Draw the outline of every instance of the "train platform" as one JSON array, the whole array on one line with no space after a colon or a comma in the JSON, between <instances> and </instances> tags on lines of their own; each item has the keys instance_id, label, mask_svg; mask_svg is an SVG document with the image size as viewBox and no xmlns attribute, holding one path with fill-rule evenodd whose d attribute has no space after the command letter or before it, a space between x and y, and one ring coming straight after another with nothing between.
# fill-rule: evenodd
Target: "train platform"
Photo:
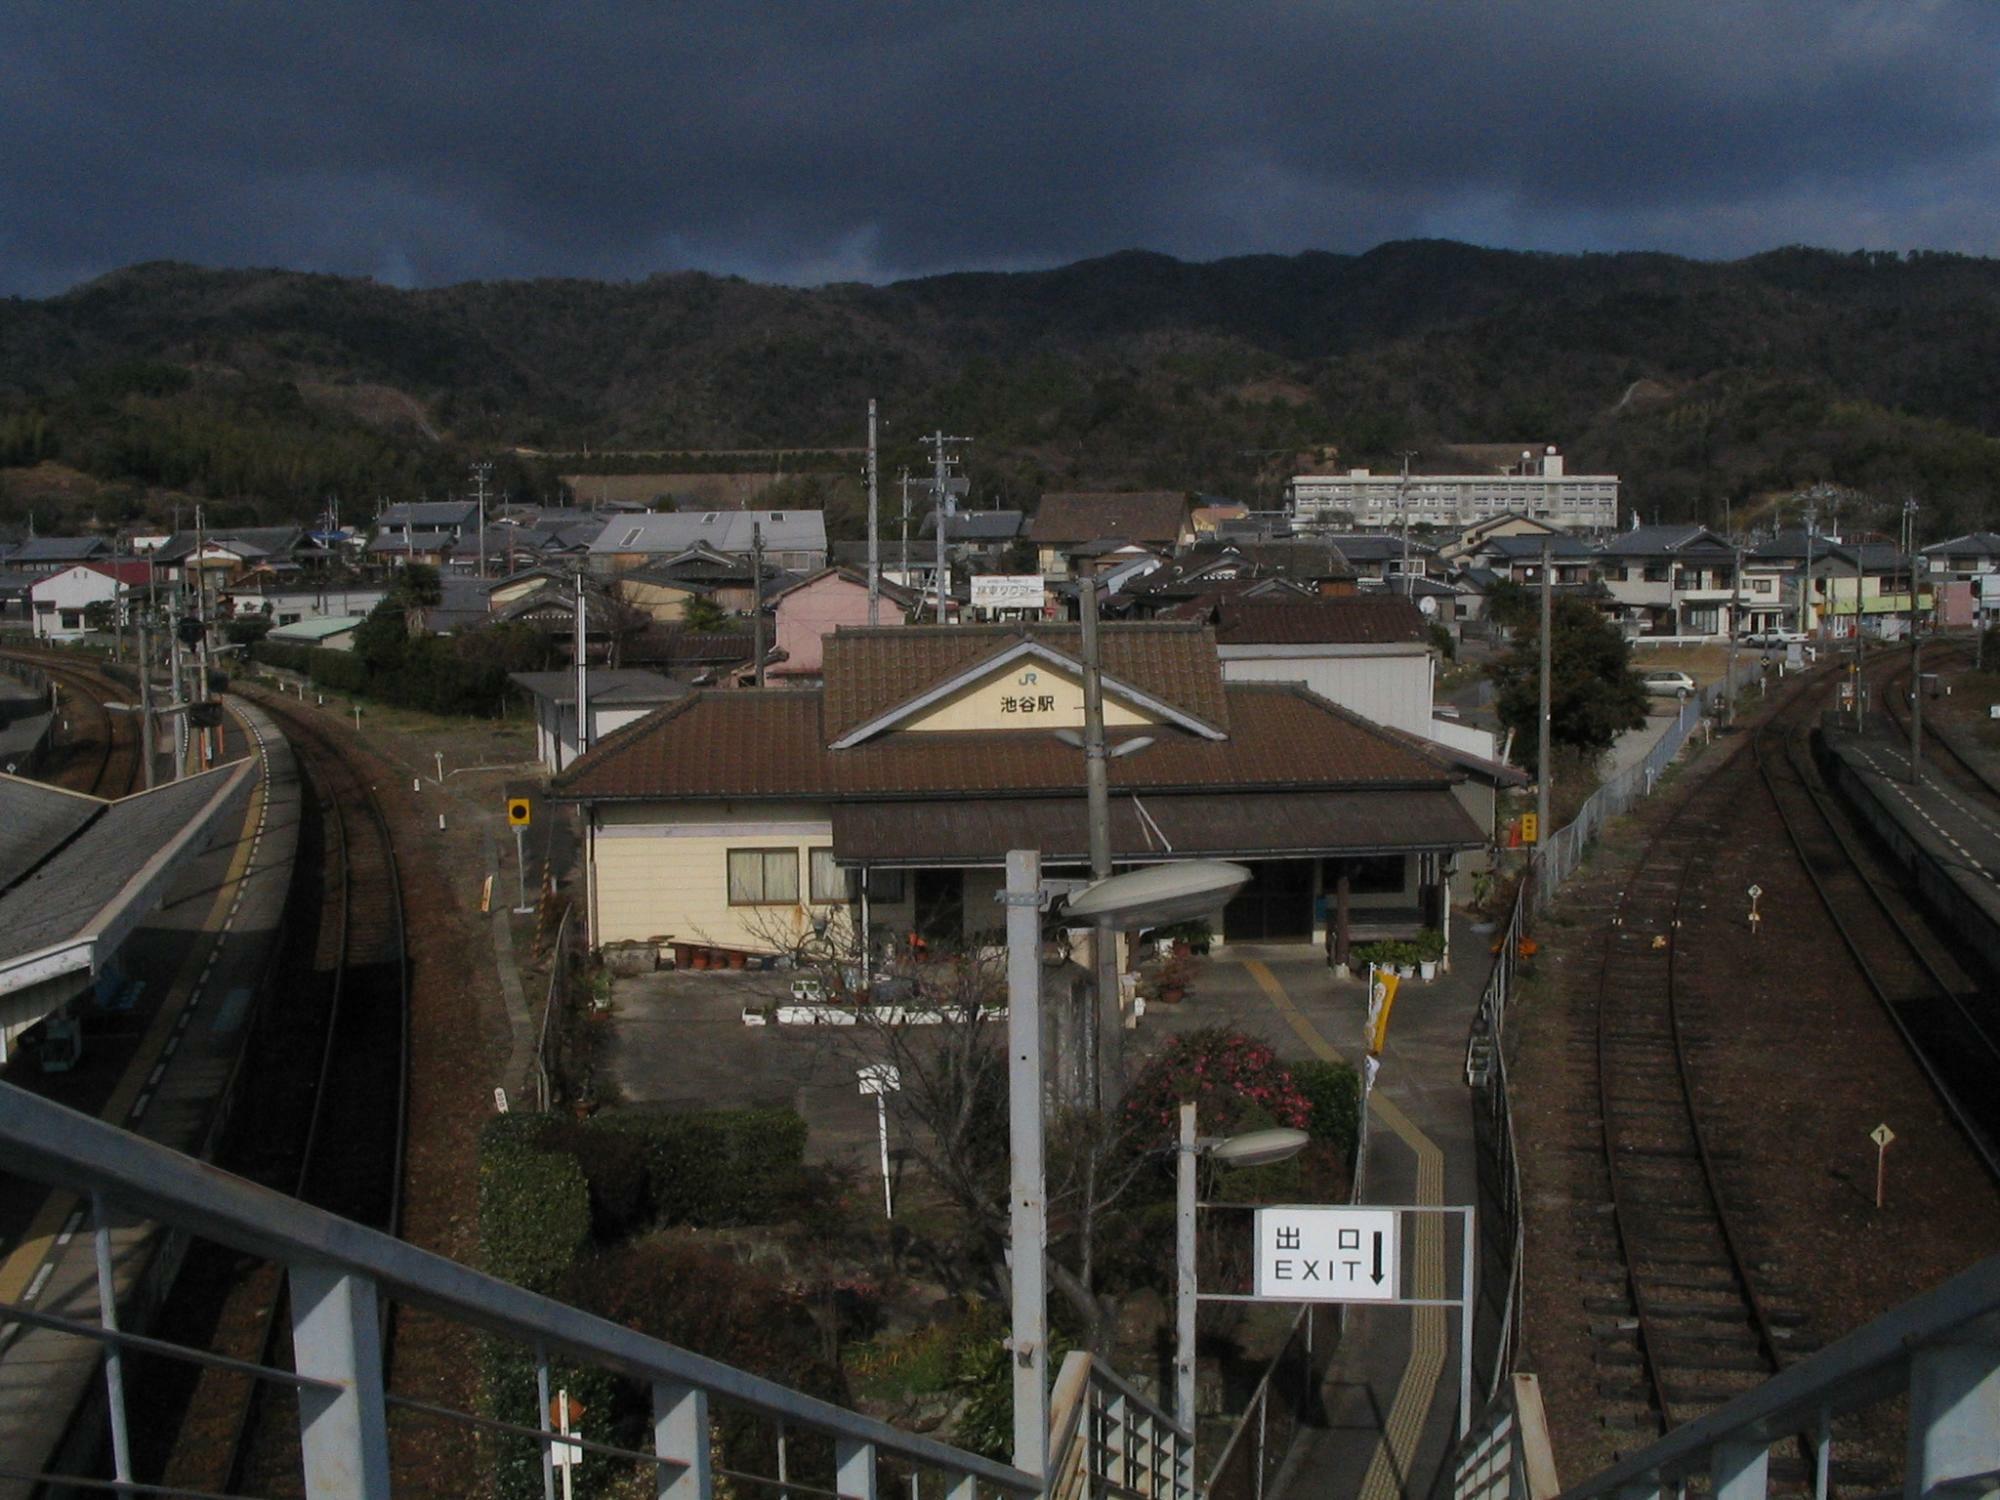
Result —
<instances>
[{"instance_id":1,"label":"train platform","mask_svg":"<svg viewBox=\"0 0 2000 1500\"><path fill-rule=\"evenodd\" d=\"M1456 1444L1460 1345L1456 1313L1446 1309L1355 1306L1320 1387L1311 1417L1263 1493L1274 1500L1330 1493L1385 1500L1428 1492ZM1472 1099L1463 1077L1466 1036L1490 967L1489 936L1455 923L1453 966L1432 982L1411 981L1397 1000L1369 1113L1368 1162L1360 1202L1386 1205L1460 1206L1479 1201L1478 1153ZM1146 1029L1174 1031L1225 1024L1261 1036L1285 1055L1359 1064L1366 1053L1366 986L1358 980L1335 981L1317 949L1236 944L1211 963L1182 1006L1148 1010ZM1434 1298L1459 1296L1462 1258L1457 1215L1406 1215L1405 1294ZM1492 1300L1482 1295L1476 1309L1475 1350L1491 1345ZM1340 1309L1329 1304L1317 1310L1318 1328L1332 1330ZM1475 1405L1481 1404L1485 1370L1475 1370Z\"/></svg>"},{"instance_id":2,"label":"train platform","mask_svg":"<svg viewBox=\"0 0 2000 1500\"><path fill-rule=\"evenodd\" d=\"M122 988L86 1029L84 1054L71 1072L43 1073L31 1053L18 1057L5 1071L6 1081L200 1158L211 1154L227 1122L227 1105L257 997L279 952L299 829L302 787L288 745L265 714L238 701L232 703L257 770L213 823L204 846L183 860L168 878L163 901L125 940L118 959ZM0 1316L0 1469L30 1474L78 1459L60 1449L79 1409L103 1398L99 1349L87 1340ZM64 1193L46 1194L0 1175L0 1299L40 1315L94 1324L99 1317L91 1204ZM121 1327L142 1330L170 1284L175 1265L143 1221L114 1212L109 1235ZM0 1500L28 1496L33 1484L0 1474ZM103 1424L81 1423L94 1441Z\"/></svg>"},{"instance_id":3,"label":"train platform","mask_svg":"<svg viewBox=\"0 0 2000 1500\"><path fill-rule=\"evenodd\" d=\"M1907 744L1883 734L1861 734L1831 728L1822 733L1824 753L1837 785L1911 873L1928 903L1985 953L2000 953L2000 818L1927 766L1912 782Z\"/></svg>"}]
</instances>

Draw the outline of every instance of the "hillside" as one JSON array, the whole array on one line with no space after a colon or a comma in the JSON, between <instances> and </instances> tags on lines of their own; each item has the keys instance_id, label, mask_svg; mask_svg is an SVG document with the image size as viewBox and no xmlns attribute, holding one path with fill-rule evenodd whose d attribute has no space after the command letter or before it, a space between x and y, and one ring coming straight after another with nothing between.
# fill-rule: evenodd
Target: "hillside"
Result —
<instances>
[{"instance_id":1,"label":"hillside","mask_svg":"<svg viewBox=\"0 0 2000 1500\"><path fill-rule=\"evenodd\" d=\"M1133 252L1042 272L957 274L876 287L781 288L692 273L621 284L563 281L476 283L411 292L334 276L138 265L42 301L0 301L0 469L57 461L106 485L99 513L143 511L171 490L251 513L305 515L335 493L350 514L390 497L459 485L469 457L523 446L551 456L503 462L503 489L548 494L557 475L619 465L564 456L613 449L853 449L869 395L880 397L888 425L885 473L922 461L913 439L934 427L970 435L975 495L1029 502L1044 486L1171 485L1271 503L1295 453L1331 443L1358 464L1460 440L1557 441L1577 468L1612 468L1646 517L1719 519L1727 505L1823 479L1925 503L1927 533L1990 521L2000 485L2000 262L1947 255L1845 255L1796 248L1723 264L1647 254L1555 256L1424 241L1386 245L1361 255L1258 256L1195 265ZM818 487L852 488L850 462L836 461Z\"/></svg>"}]
</instances>

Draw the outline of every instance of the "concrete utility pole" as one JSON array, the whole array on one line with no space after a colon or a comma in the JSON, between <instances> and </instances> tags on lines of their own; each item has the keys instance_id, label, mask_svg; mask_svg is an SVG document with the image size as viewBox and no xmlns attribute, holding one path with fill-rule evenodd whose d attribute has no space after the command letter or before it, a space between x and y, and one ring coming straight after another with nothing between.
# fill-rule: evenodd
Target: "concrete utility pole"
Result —
<instances>
[{"instance_id":1,"label":"concrete utility pole","mask_svg":"<svg viewBox=\"0 0 2000 1500\"><path fill-rule=\"evenodd\" d=\"M1861 545L1857 543L1853 554L1855 591L1853 618L1853 641L1850 659L1850 671L1854 703L1856 732L1860 733L1864 727L1863 687L1861 673L1862 649L1862 597L1864 577L1864 566Z\"/></svg>"},{"instance_id":2,"label":"concrete utility pole","mask_svg":"<svg viewBox=\"0 0 2000 1500\"><path fill-rule=\"evenodd\" d=\"M205 703L208 699L208 645L206 603L206 572L203 555L205 551L204 526L204 508L198 504L195 508L197 538L196 553L196 617L202 628L193 654L196 677L195 691L190 698L190 703ZM212 762L210 731L205 725L199 728L199 755L201 769L207 769Z\"/></svg>"},{"instance_id":3,"label":"concrete utility pole","mask_svg":"<svg viewBox=\"0 0 2000 1500\"><path fill-rule=\"evenodd\" d=\"M760 523L753 523L752 565L753 569L753 627L754 683L759 688L765 687L765 634L763 610L763 546Z\"/></svg>"},{"instance_id":4,"label":"concrete utility pole","mask_svg":"<svg viewBox=\"0 0 2000 1500\"><path fill-rule=\"evenodd\" d=\"M1813 544L1816 527L1816 499L1808 503L1806 516L1805 563L1800 590L1800 601L1797 629L1802 638L1813 627L1813 613L1810 608L1812 585Z\"/></svg>"},{"instance_id":5,"label":"concrete utility pole","mask_svg":"<svg viewBox=\"0 0 2000 1500\"><path fill-rule=\"evenodd\" d=\"M904 467L900 472L900 481L902 498L901 521L901 561L900 582L905 589L909 589L911 581L910 562L910 476L908 468Z\"/></svg>"},{"instance_id":6,"label":"concrete utility pole","mask_svg":"<svg viewBox=\"0 0 2000 1500\"><path fill-rule=\"evenodd\" d=\"M920 441L933 448L933 474L934 514L937 526L937 622L943 624L946 618L946 600L949 576L946 548L947 517L956 512L948 491L948 464L947 444L970 443L970 437L946 435L939 430Z\"/></svg>"},{"instance_id":7,"label":"concrete utility pole","mask_svg":"<svg viewBox=\"0 0 2000 1500\"><path fill-rule=\"evenodd\" d=\"M152 710L150 641L147 618L142 613L137 621L142 767L144 788L151 791L157 782L154 755L156 734Z\"/></svg>"},{"instance_id":8,"label":"concrete utility pole","mask_svg":"<svg viewBox=\"0 0 2000 1500\"><path fill-rule=\"evenodd\" d=\"M584 567L579 561L575 577L575 603L573 611L573 667L575 675L577 710L577 752L580 757L589 747L591 726L588 706L587 665L587 603L584 585Z\"/></svg>"},{"instance_id":9,"label":"concrete utility pole","mask_svg":"<svg viewBox=\"0 0 2000 1500\"><path fill-rule=\"evenodd\" d=\"M1547 838L1552 775L1551 764L1552 638L1552 569L1551 542L1544 538L1541 551L1541 603L1537 783L1537 842Z\"/></svg>"},{"instance_id":10,"label":"concrete utility pole","mask_svg":"<svg viewBox=\"0 0 2000 1500\"><path fill-rule=\"evenodd\" d=\"M1048 1438L1045 1259L1047 1231L1043 1141L1044 1071L1041 1026L1041 875L1039 851L1017 849L1007 854L1005 886L1008 994L1011 1333L1014 1465L1034 1476L1045 1474Z\"/></svg>"},{"instance_id":11,"label":"concrete utility pole","mask_svg":"<svg viewBox=\"0 0 2000 1500\"><path fill-rule=\"evenodd\" d=\"M1914 497L1906 498L1904 509L1905 532L1904 553L1909 589L1908 629L1910 638L1910 715L1909 778L1913 786L1921 782L1921 764L1922 678L1915 540L1916 517L1919 507Z\"/></svg>"},{"instance_id":12,"label":"concrete utility pole","mask_svg":"<svg viewBox=\"0 0 2000 1500\"><path fill-rule=\"evenodd\" d=\"M872 397L868 403L868 442L866 475L868 499L868 624L872 627L879 625L880 591L877 424L877 401Z\"/></svg>"},{"instance_id":13,"label":"concrete utility pole","mask_svg":"<svg viewBox=\"0 0 2000 1500\"><path fill-rule=\"evenodd\" d=\"M477 489L478 519L478 576L483 580L487 575L486 520L486 486L492 467L491 462L479 462L473 466L472 473Z\"/></svg>"},{"instance_id":14,"label":"concrete utility pole","mask_svg":"<svg viewBox=\"0 0 2000 1500\"><path fill-rule=\"evenodd\" d=\"M1079 578L1083 671L1084 746L1090 863L1093 881L1105 879L1113 873L1108 792L1108 761L1104 733L1097 578L1087 572ZM1084 1098L1093 1110L1102 1103L1102 1078L1108 1050L1115 1070L1122 1061L1121 1004L1115 934L1110 919L1099 917L1093 927L1093 968L1097 996L1084 1031L1088 1076ZM1108 1025L1112 1040L1108 1048L1102 1039Z\"/></svg>"},{"instance_id":15,"label":"concrete utility pole","mask_svg":"<svg viewBox=\"0 0 2000 1500\"><path fill-rule=\"evenodd\" d=\"M1409 468L1411 459L1416 456L1414 450L1406 450L1401 453L1401 474L1398 493L1402 527L1402 568L1405 596L1412 597L1414 592L1413 581L1410 575L1410 522L1408 496Z\"/></svg>"},{"instance_id":16,"label":"concrete utility pole","mask_svg":"<svg viewBox=\"0 0 2000 1500\"><path fill-rule=\"evenodd\" d=\"M1734 725L1737 715L1737 681L1739 622L1741 595L1742 548L1738 544L1733 550L1732 596L1730 610L1728 652L1725 688L1725 723Z\"/></svg>"}]
</instances>

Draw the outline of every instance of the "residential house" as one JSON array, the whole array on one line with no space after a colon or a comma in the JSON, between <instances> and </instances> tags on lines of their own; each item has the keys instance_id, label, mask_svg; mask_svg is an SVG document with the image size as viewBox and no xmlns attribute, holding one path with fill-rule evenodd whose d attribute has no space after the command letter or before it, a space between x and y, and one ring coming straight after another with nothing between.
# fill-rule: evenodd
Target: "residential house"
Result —
<instances>
[{"instance_id":1,"label":"residential house","mask_svg":"<svg viewBox=\"0 0 2000 1500\"><path fill-rule=\"evenodd\" d=\"M347 615L304 618L274 627L265 638L273 643L339 651L353 650L355 632L366 620L366 615Z\"/></svg>"},{"instance_id":2,"label":"residential house","mask_svg":"<svg viewBox=\"0 0 2000 1500\"><path fill-rule=\"evenodd\" d=\"M1026 517L1022 511L1000 509L984 511L954 511L944 517L947 562L955 567L974 572L996 572L1009 565L1026 528ZM938 513L934 511L924 517L913 550L921 553L934 569L937 544ZM900 557L899 546L881 546L885 567L891 554Z\"/></svg>"},{"instance_id":3,"label":"residential house","mask_svg":"<svg viewBox=\"0 0 2000 1500\"><path fill-rule=\"evenodd\" d=\"M973 943L1002 925L997 896L1008 849L1038 848L1052 874L1087 870L1089 843L1081 755L1053 731L1081 729L1083 712L1077 625L843 629L827 640L820 689L694 693L611 736L553 780L552 794L583 809L588 927L594 943L673 940L748 951L787 951L813 931L868 935L870 949L917 933L930 942ZM1330 921L1342 943L1360 927L1407 933L1447 921L1443 887L1454 857L1486 841L1452 792L1457 776L1384 729L1294 683L1225 682L1213 635L1205 626L1107 623L1100 632L1114 860L1128 866L1221 856L1248 864L1252 883L1219 914L1224 941L1322 941Z\"/></svg>"},{"instance_id":4,"label":"residential house","mask_svg":"<svg viewBox=\"0 0 2000 1500\"><path fill-rule=\"evenodd\" d=\"M1912 593L1913 575L1916 591L1914 609L1920 619L1933 610L1930 581L1923 575L1921 555L1913 560L1894 544L1883 541L1842 541L1829 542L1813 563L1813 594L1824 612L1824 633L1831 638L1852 639L1857 629L1865 636L1886 639L1903 639L1913 607Z\"/></svg>"},{"instance_id":5,"label":"residential house","mask_svg":"<svg viewBox=\"0 0 2000 1500\"><path fill-rule=\"evenodd\" d=\"M1555 534L1490 535L1458 557L1461 566L1486 568L1508 582L1539 588L1542 580L1542 558L1546 547L1553 587L1575 589L1592 583L1600 554L1580 538L1561 533Z\"/></svg>"},{"instance_id":6,"label":"residential house","mask_svg":"<svg viewBox=\"0 0 2000 1500\"><path fill-rule=\"evenodd\" d=\"M694 631L679 622L651 625L622 643L621 665L652 668L679 682L697 686L726 688L740 685L754 653L754 634L747 628L713 631Z\"/></svg>"},{"instance_id":7,"label":"residential house","mask_svg":"<svg viewBox=\"0 0 2000 1500\"><path fill-rule=\"evenodd\" d=\"M1129 492L1052 492L1044 494L1028 532L1044 577L1065 578L1080 570L1096 572L1122 553L1145 552L1170 556L1194 540L1189 496L1179 491Z\"/></svg>"},{"instance_id":8,"label":"residential house","mask_svg":"<svg viewBox=\"0 0 2000 1500\"><path fill-rule=\"evenodd\" d=\"M620 728L693 691L656 671L628 668L592 668L584 674L589 703L589 743L593 745ZM562 771L579 756L576 673L572 670L512 673L509 678L527 694L536 717L536 757L552 775Z\"/></svg>"},{"instance_id":9,"label":"residential house","mask_svg":"<svg viewBox=\"0 0 2000 1500\"><path fill-rule=\"evenodd\" d=\"M455 539L478 530L480 509L477 501L454 500L438 502L400 502L386 507L376 518L377 533L441 532Z\"/></svg>"},{"instance_id":10,"label":"residential house","mask_svg":"<svg viewBox=\"0 0 2000 1500\"><path fill-rule=\"evenodd\" d=\"M1921 549L1924 566L1936 601L1937 623L1944 628L1966 628L1975 624L1982 610L1987 614L2000 607L2000 534L1978 531Z\"/></svg>"},{"instance_id":11,"label":"residential house","mask_svg":"<svg viewBox=\"0 0 2000 1500\"><path fill-rule=\"evenodd\" d=\"M1501 512L1472 523L1463 528L1458 536L1439 545L1439 559L1446 564L1465 564L1470 555L1476 553L1485 542L1495 537L1562 537L1570 534L1558 525L1520 513Z\"/></svg>"},{"instance_id":12,"label":"residential house","mask_svg":"<svg viewBox=\"0 0 2000 1500\"><path fill-rule=\"evenodd\" d=\"M767 683L782 686L815 686L821 681L823 640L842 626L869 626L869 591L866 575L846 568L830 568L780 587L768 601L775 623L775 653L765 672ZM903 624L918 601L915 593L885 581L880 583L876 623L888 629Z\"/></svg>"},{"instance_id":13,"label":"residential house","mask_svg":"<svg viewBox=\"0 0 2000 1500\"><path fill-rule=\"evenodd\" d=\"M700 543L672 557L661 558L616 576L610 585L621 599L658 621L667 622L683 618L690 599L705 597L726 613L743 614L755 609L760 596L757 574L749 554L729 554ZM762 596L767 601L776 590L797 577L766 559L762 574Z\"/></svg>"},{"instance_id":14,"label":"residential house","mask_svg":"<svg viewBox=\"0 0 2000 1500\"><path fill-rule=\"evenodd\" d=\"M1296 682L1371 721L1428 737L1431 728L1435 658L1425 619L1415 603L1399 594L1287 601L1233 601L1222 604L1214 629L1218 656L1226 682Z\"/></svg>"},{"instance_id":15,"label":"residential house","mask_svg":"<svg viewBox=\"0 0 2000 1500\"><path fill-rule=\"evenodd\" d=\"M461 540L451 529L406 527L379 531L368 543L367 554L369 560L392 568L415 564L443 570L450 565Z\"/></svg>"},{"instance_id":16,"label":"residential house","mask_svg":"<svg viewBox=\"0 0 2000 1500\"><path fill-rule=\"evenodd\" d=\"M296 581L288 585L260 586L253 581L252 585L225 588L215 596L216 612L224 618L267 618L276 626L295 624L303 620L367 614L385 598L386 590L380 585L346 581L326 581L307 586Z\"/></svg>"},{"instance_id":17,"label":"residential house","mask_svg":"<svg viewBox=\"0 0 2000 1500\"><path fill-rule=\"evenodd\" d=\"M587 557L592 569L605 577L622 574L656 560L679 558L698 548L746 560L760 538L766 567L793 572L813 572L827 565L827 539L822 511L734 510L631 515L609 522L589 545Z\"/></svg>"},{"instance_id":18,"label":"residential house","mask_svg":"<svg viewBox=\"0 0 2000 1500\"><path fill-rule=\"evenodd\" d=\"M39 575L53 574L86 562L110 560L114 555L113 545L101 537L81 536L44 536L26 538L5 561L9 571Z\"/></svg>"},{"instance_id":19,"label":"residential house","mask_svg":"<svg viewBox=\"0 0 2000 1500\"><path fill-rule=\"evenodd\" d=\"M32 585L44 575L37 573L0 571L0 624L17 628L28 625L31 617L30 592Z\"/></svg>"},{"instance_id":20,"label":"residential house","mask_svg":"<svg viewBox=\"0 0 2000 1500\"><path fill-rule=\"evenodd\" d=\"M1322 539L1334 545L1350 568L1357 584L1400 579L1406 576L1427 577L1436 565L1437 549L1424 541L1399 534L1366 532L1337 532L1325 534Z\"/></svg>"},{"instance_id":21,"label":"residential house","mask_svg":"<svg viewBox=\"0 0 2000 1500\"><path fill-rule=\"evenodd\" d=\"M116 623L119 603L128 586L108 564L80 564L37 576L28 589L29 617L34 636L44 640L73 640L92 632L94 606L105 606L108 616L104 622L107 629ZM142 570L148 565L141 560L134 565Z\"/></svg>"},{"instance_id":22,"label":"residential house","mask_svg":"<svg viewBox=\"0 0 2000 1500\"><path fill-rule=\"evenodd\" d=\"M1628 636L1725 637L1730 633L1731 607L1738 602L1737 549L1727 540L1699 524L1637 526L1606 539L1598 549L1601 577L1610 600L1610 610Z\"/></svg>"}]
</instances>

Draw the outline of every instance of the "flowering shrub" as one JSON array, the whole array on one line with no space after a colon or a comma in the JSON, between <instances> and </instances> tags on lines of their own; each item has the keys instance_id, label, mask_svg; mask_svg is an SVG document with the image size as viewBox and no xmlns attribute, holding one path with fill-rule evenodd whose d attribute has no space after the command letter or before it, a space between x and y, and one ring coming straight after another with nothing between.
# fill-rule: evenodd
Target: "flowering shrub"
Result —
<instances>
[{"instance_id":1,"label":"flowering shrub","mask_svg":"<svg viewBox=\"0 0 2000 1500\"><path fill-rule=\"evenodd\" d=\"M1268 1044L1233 1031L1211 1028L1175 1036L1144 1066L1125 1099L1127 1118L1141 1135L1170 1141L1178 1129L1178 1106L1184 1102L1197 1103L1202 1134L1226 1134L1242 1128L1270 1124L1304 1129L1311 1122L1312 1105L1287 1068Z\"/></svg>"}]
</instances>

